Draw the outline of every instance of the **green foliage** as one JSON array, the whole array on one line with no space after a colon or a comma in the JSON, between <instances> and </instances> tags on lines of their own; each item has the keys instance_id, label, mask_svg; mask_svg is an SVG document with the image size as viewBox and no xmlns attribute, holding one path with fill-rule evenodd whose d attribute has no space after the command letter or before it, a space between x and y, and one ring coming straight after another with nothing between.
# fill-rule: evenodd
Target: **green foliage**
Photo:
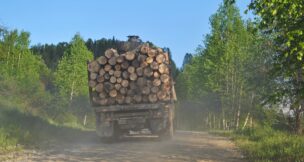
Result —
<instances>
[{"instance_id":1,"label":"green foliage","mask_svg":"<svg viewBox=\"0 0 304 162\"><path fill-rule=\"evenodd\" d=\"M237 144L244 152L247 157L250 161L268 161L295 162L299 162L304 160L304 137L301 136L291 135L285 132L276 131L268 127L261 127L254 129L246 129L242 131L238 131L233 135L232 135Z\"/></svg>"},{"instance_id":2,"label":"green foliage","mask_svg":"<svg viewBox=\"0 0 304 162\"><path fill-rule=\"evenodd\" d=\"M73 96L87 95L88 93L87 80L87 61L93 59L93 56L91 52L86 48L85 43L79 34L75 35L70 44L71 44L69 48L65 51L63 57L60 61L57 68L55 75L55 82L59 89L60 93L63 97L68 100L68 99L72 100Z\"/></svg>"}]
</instances>

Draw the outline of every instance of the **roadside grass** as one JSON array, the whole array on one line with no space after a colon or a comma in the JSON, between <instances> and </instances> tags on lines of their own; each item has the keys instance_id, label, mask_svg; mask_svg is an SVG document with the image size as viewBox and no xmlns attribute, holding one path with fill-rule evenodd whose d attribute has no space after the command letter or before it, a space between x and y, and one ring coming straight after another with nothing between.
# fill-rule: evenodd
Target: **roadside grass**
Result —
<instances>
[{"instance_id":1,"label":"roadside grass","mask_svg":"<svg viewBox=\"0 0 304 162\"><path fill-rule=\"evenodd\" d=\"M20 150L25 147L28 148L41 148L47 145L51 141L68 141L78 139L74 137L80 136L78 138L87 133L91 130L86 129L79 125L63 124L57 124L51 120L40 117L26 112L19 108L22 105L15 103L7 102L0 97L0 153L3 153Z\"/></svg>"},{"instance_id":2,"label":"roadside grass","mask_svg":"<svg viewBox=\"0 0 304 162\"><path fill-rule=\"evenodd\" d=\"M252 129L247 129L231 132L233 131L211 131L210 133L228 137L230 137L234 140L236 144L241 150L245 155L249 161L268 162L274 161L279 162L304 162L304 136L301 136L281 131L274 130L268 127L260 127Z\"/></svg>"}]
</instances>

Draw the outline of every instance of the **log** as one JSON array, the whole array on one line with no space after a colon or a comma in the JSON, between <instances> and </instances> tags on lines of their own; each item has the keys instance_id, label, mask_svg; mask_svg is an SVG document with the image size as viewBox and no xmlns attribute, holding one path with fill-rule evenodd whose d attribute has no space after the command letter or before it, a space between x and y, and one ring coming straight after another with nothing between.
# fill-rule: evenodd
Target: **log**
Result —
<instances>
[{"instance_id":1,"label":"log","mask_svg":"<svg viewBox=\"0 0 304 162\"><path fill-rule=\"evenodd\" d=\"M97 84L95 88L96 92L100 92L99 93L103 91L104 87L105 86L101 83Z\"/></svg>"},{"instance_id":2,"label":"log","mask_svg":"<svg viewBox=\"0 0 304 162\"><path fill-rule=\"evenodd\" d=\"M115 71L112 69L110 70L108 71L110 72L108 72L110 76L113 76Z\"/></svg>"},{"instance_id":3,"label":"log","mask_svg":"<svg viewBox=\"0 0 304 162\"><path fill-rule=\"evenodd\" d=\"M153 82L151 80L147 80L146 85L150 88L154 87L153 86Z\"/></svg>"},{"instance_id":4,"label":"log","mask_svg":"<svg viewBox=\"0 0 304 162\"><path fill-rule=\"evenodd\" d=\"M140 49L140 52L143 54L147 54L149 50L149 44L146 43L142 45Z\"/></svg>"},{"instance_id":5,"label":"log","mask_svg":"<svg viewBox=\"0 0 304 162\"><path fill-rule=\"evenodd\" d=\"M108 62L109 64L113 66L114 65L116 65L116 57L113 57L109 59Z\"/></svg>"},{"instance_id":6,"label":"log","mask_svg":"<svg viewBox=\"0 0 304 162\"><path fill-rule=\"evenodd\" d=\"M145 61L141 63L140 66L140 67L144 68L148 66L149 64Z\"/></svg>"},{"instance_id":7,"label":"log","mask_svg":"<svg viewBox=\"0 0 304 162\"><path fill-rule=\"evenodd\" d=\"M89 84L88 82L89 87L94 88L96 86L97 82L94 80L89 80Z\"/></svg>"},{"instance_id":8,"label":"log","mask_svg":"<svg viewBox=\"0 0 304 162\"><path fill-rule=\"evenodd\" d=\"M125 59L129 61L131 61L135 59L135 55L136 56L134 51L128 51L125 55Z\"/></svg>"},{"instance_id":9,"label":"log","mask_svg":"<svg viewBox=\"0 0 304 162\"><path fill-rule=\"evenodd\" d=\"M119 91L121 88L122 87L121 84L117 83L114 85L114 86L117 91Z\"/></svg>"},{"instance_id":10,"label":"log","mask_svg":"<svg viewBox=\"0 0 304 162\"><path fill-rule=\"evenodd\" d=\"M125 59L124 60L124 55L119 55L116 59L117 64L118 63L122 63Z\"/></svg>"},{"instance_id":11,"label":"log","mask_svg":"<svg viewBox=\"0 0 304 162\"><path fill-rule=\"evenodd\" d=\"M151 69L156 70L158 70L159 66L158 68L158 63L154 61L150 64Z\"/></svg>"},{"instance_id":12,"label":"log","mask_svg":"<svg viewBox=\"0 0 304 162\"><path fill-rule=\"evenodd\" d=\"M104 91L108 93L113 89L114 89L114 85L113 84L109 82L105 82L104 85Z\"/></svg>"},{"instance_id":13,"label":"log","mask_svg":"<svg viewBox=\"0 0 304 162\"><path fill-rule=\"evenodd\" d=\"M107 64L104 66L104 70L107 72L111 70L112 68L112 66L108 64Z\"/></svg>"},{"instance_id":14,"label":"log","mask_svg":"<svg viewBox=\"0 0 304 162\"><path fill-rule=\"evenodd\" d=\"M122 78L125 79L129 79L129 75L128 71L123 71L122 74Z\"/></svg>"},{"instance_id":15,"label":"log","mask_svg":"<svg viewBox=\"0 0 304 162\"><path fill-rule=\"evenodd\" d=\"M135 95L135 90L133 89L128 89L127 92L127 96L130 96L131 97Z\"/></svg>"},{"instance_id":16,"label":"log","mask_svg":"<svg viewBox=\"0 0 304 162\"><path fill-rule=\"evenodd\" d=\"M132 102L132 97L130 96L126 96L125 99L125 103L127 104L131 104Z\"/></svg>"},{"instance_id":17,"label":"log","mask_svg":"<svg viewBox=\"0 0 304 162\"><path fill-rule=\"evenodd\" d=\"M122 76L121 75L122 72L118 70L114 71L114 76L118 78Z\"/></svg>"},{"instance_id":18,"label":"log","mask_svg":"<svg viewBox=\"0 0 304 162\"><path fill-rule=\"evenodd\" d=\"M120 64L116 64L114 68L115 70L120 71L121 71L121 65Z\"/></svg>"},{"instance_id":19,"label":"log","mask_svg":"<svg viewBox=\"0 0 304 162\"><path fill-rule=\"evenodd\" d=\"M147 85L146 87L143 87L142 90L142 94L146 95L150 94L150 89Z\"/></svg>"},{"instance_id":20,"label":"log","mask_svg":"<svg viewBox=\"0 0 304 162\"><path fill-rule=\"evenodd\" d=\"M99 75L103 76L105 73L105 71L102 67L99 71Z\"/></svg>"},{"instance_id":21,"label":"log","mask_svg":"<svg viewBox=\"0 0 304 162\"><path fill-rule=\"evenodd\" d=\"M121 84L123 88L124 86L125 88L129 86L129 81L127 80L122 80Z\"/></svg>"},{"instance_id":22,"label":"log","mask_svg":"<svg viewBox=\"0 0 304 162\"><path fill-rule=\"evenodd\" d=\"M105 65L108 61L108 59L104 56L99 56L101 57L97 58L97 62L101 65Z\"/></svg>"},{"instance_id":23,"label":"log","mask_svg":"<svg viewBox=\"0 0 304 162\"><path fill-rule=\"evenodd\" d=\"M108 72L104 74L104 76L105 80L109 80L111 76L110 75Z\"/></svg>"},{"instance_id":24,"label":"log","mask_svg":"<svg viewBox=\"0 0 304 162\"><path fill-rule=\"evenodd\" d=\"M111 76L110 81L110 82L114 84L115 82L116 84L116 77L115 76Z\"/></svg>"},{"instance_id":25,"label":"log","mask_svg":"<svg viewBox=\"0 0 304 162\"><path fill-rule=\"evenodd\" d=\"M158 53L163 53L163 49L158 47L157 50Z\"/></svg>"},{"instance_id":26,"label":"log","mask_svg":"<svg viewBox=\"0 0 304 162\"><path fill-rule=\"evenodd\" d=\"M140 88L145 86L146 84L146 78L142 77L138 77L137 81L136 82L136 83Z\"/></svg>"},{"instance_id":27,"label":"log","mask_svg":"<svg viewBox=\"0 0 304 162\"><path fill-rule=\"evenodd\" d=\"M127 92L127 88L123 87L121 87L119 91L121 93L119 94L125 95Z\"/></svg>"},{"instance_id":28,"label":"log","mask_svg":"<svg viewBox=\"0 0 304 162\"><path fill-rule=\"evenodd\" d=\"M109 98L108 99L108 105L112 105L115 104L116 100L115 98L111 97Z\"/></svg>"},{"instance_id":29,"label":"log","mask_svg":"<svg viewBox=\"0 0 304 162\"><path fill-rule=\"evenodd\" d=\"M166 91L170 91L171 87L170 83L168 82L169 83L164 83L161 85L161 89Z\"/></svg>"},{"instance_id":30,"label":"log","mask_svg":"<svg viewBox=\"0 0 304 162\"><path fill-rule=\"evenodd\" d=\"M117 54L114 54L118 52L114 49L112 48L105 51L105 57L107 57L109 59L116 55Z\"/></svg>"},{"instance_id":31,"label":"log","mask_svg":"<svg viewBox=\"0 0 304 162\"><path fill-rule=\"evenodd\" d=\"M132 81L128 83L130 84L129 85L130 89L134 90L138 88L137 87L136 82Z\"/></svg>"},{"instance_id":32,"label":"log","mask_svg":"<svg viewBox=\"0 0 304 162\"><path fill-rule=\"evenodd\" d=\"M106 99L101 99L99 102L100 105L104 106L108 104L108 99L104 98Z\"/></svg>"},{"instance_id":33,"label":"log","mask_svg":"<svg viewBox=\"0 0 304 162\"><path fill-rule=\"evenodd\" d=\"M140 95L135 95L133 98L135 102L140 103L142 100L142 96Z\"/></svg>"},{"instance_id":34,"label":"log","mask_svg":"<svg viewBox=\"0 0 304 162\"><path fill-rule=\"evenodd\" d=\"M97 73L92 72L91 74L90 72L90 79L93 80L97 79Z\"/></svg>"},{"instance_id":35,"label":"log","mask_svg":"<svg viewBox=\"0 0 304 162\"><path fill-rule=\"evenodd\" d=\"M154 103L158 100L157 95L155 94L149 94L148 98L149 100L149 102Z\"/></svg>"},{"instance_id":36,"label":"log","mask_svg":"<svg viewBox=\"0 0 304 162\"><path fill-rule=\"evenodd\" d=\"M137 76L143 76L143 71L144 71L142 67L138 67L137 69L136 67L136 72Z\"/></svg>"},{"instance_id":37,"label":"log","mask_svg":"<svg viewBox=\"0 0 304 162\"><path fill-rule=\"evenodd\" d=\"M169 69L167 65L165 64L160 64L159 67L158 72L159 70L160 74L169 74Z\"/></svg>"},{"instance_id":38,"label":"log","mask_svg":"<svg viewBox=\"0 0 304 162\"><path fill-rule=\"evenodd\" d=\"M150 64L153 62L153 57L147 57L146 60L147 63Z\"/></svg>"},{"instance_id":39,"label":"log","mask_svg":"<svg viewBox=\"0 0 304 162\"><path fill-rule=\"evenodd\" d=\"M122 78L120 77L118 78L117 78L116 82L119 83L123 82L122 81Z\"/></svg>"},{"instance_id":40,"label":"log","mask_svg":"<svg viewBox=\"0 0 304 162\"><path fill-rule=\"evenodd\" d=\"M148 95L142 95L142 102L146 103L150 101L149 100Z\"/></svg>"},{"instance_id":41,"label":"log","mask_svg":"<svg viewBox=\"0 0 304 162\"><path fill-rule=\"evenodd\" d=\"M141 63L145 61L147 57L146 55L139 55L137 60L138 60L139 63Z\"/></svg>"},{"instance_id":42,"label":"log","mask_svg":"<svg viewBox=\"0 0 304 162\"><path fill-rule=\"evenodd\" d=\"M151 92L153 93L157 93L159 91L159 87L155 86L151 88Z\"/></svg>"},{"instance_id":43,"label":"log","mask_svg":"<svg viewBox=\"0 0 304 162\"><path fill-rule=\"evenodd\" d=\"M109 92L109 96L114 98L114 97L118 96L116 95L118 94L116 89L114 89Z\"/></svg>"},{"instance_id":44,"label":"log","mask_svg":"<svg viewBox=\"0 0 304 162\"><path fill-rule=\"evenodd\" d=\"M102 99L104 99L108 97L107 94L108 93L105 93L104 91L99 93L99 97Z\"/></svg>"},{"instance_id":45,"label":"log","mask_svg":"<svg viewBox=\"0 0 304 162\"><path fill-rule=\"evenodd\" d=\"M100 68L100 66L97 61L93 61L89 63L88 66L88 71L91 72L98 72Z\"/></svg>"},{"instance_id":46,"label":"log","mask_svg":"<svg viewBox=\"0 0 304 162\"><path fill-rule=\"evenodd\" d=\"M150 49L148 52L148 56L153 58L154 57L156 56L157 52L155 49Z\"/></svg>"},{"instance_id":47,"label":"log","mask_svg":"<svg viewBox=\"0 0 304 162\"><path fill-rule=\"evenodd\" d=\"M127 70L129 73L134 73L135 71L135 67L133 66L129 66Z\"/></svg>"},{"instance_id":48,"label":"log","mask_svg":"<svg viewBox=\"0 0 304 162\"><path fill-rule=\"evenodd\" d=\"M152 83L154 87L157 87L161 85L161 80L160 79L156 79L156 77L153 81L153 83Z\"/></svg>"},{"instance_id":49,"label":"log","mask_svg":"<svg viewBox=\"0 0 304 162\"><path fill-rule=\"evenodd\" d=\"M144 76L149 77L151 77L153 75L153 71L150 67L146 67L144 70Z\"/></svg>"},{"instance_id":50,"label":"log","mask_svg":"<svg viewBox=\"0 0 304 162\"><path fill-rule=\"evenodd\" d=\"M137 80L137 74L135 73L131 73L130 76L130 80L133 81Z\"/></svg>"},{"instance_id":51,"label":"log","mask_svg":"<svg viewBox=\"0 0 304 162\"><path fill-rule=\"evenodd\" d=\"M160 54L156 56L156 62L159 64L163 63L165 60L165 56L162 54Z\"/></svg>"},{"instance_id":52,"label":"log","mask_svg":"<svg viewBox=\"0 0 304 162\"><path fill-rule=\"evenodd\" d=\"M100 74L97 78L97 82L101 83L104 82L105 78L102 76Z\"/></svg>"},{"instance_id":53,"label":"log","mask_svg":"<svg viewBox=\"0 0 304 162\"><path fill-rule=\"evenodd\" d=\"M160 76L159 72L155 71L153 74L154 79L155 78L159 78Z\"/></svg>"},{"instance_id":54,"label":"log","mask_svg":"<svg viewBox=\"0 0 304 162\"><path fill-rule=\"evenodd\" d=\"M164 100L166 96L166 91L159 91L158 90L157 95L158 100Z\"/></svg>"},{"instance_id":55,"label":"log","mask_svg":"<svg viewBox=\"0 0 304 162\"><path fill-rule=\"evenodd\" d=\"M140 66L140 62L136 59L134 59L131 64L132 66L136 68Z\"/></svg>"},{"instance_id":56,"label":"log","mask_svg":"<svg viewBox=\"0 0 304 162\"><path fill-rule=\"evenodd\" d=\"M128 61L124 61L121 65L121 68L124 69L128 69L129 65L129 62Z\"/></svg>"},{"instance_id":57,"label":"log","mask_svg":"<svg viewBox=\"0 0 304 162\"><path fill-rule=\"evenodd\" d=\"M123 104L124 102L124 98L126 98L122 95L117 95L116 98L116 102L119 104Z\"/></svg>"},{"instance_id":58,"label":"log","mask_svg":"<svg viewBox=\"0 0 304 162\"><path fill-rule=\"evenodd\" d=\"M162 74L160 77L161 81L164 83L168 83L170 79L169 75L167 74Z\"/></svg>"}]
</instances>

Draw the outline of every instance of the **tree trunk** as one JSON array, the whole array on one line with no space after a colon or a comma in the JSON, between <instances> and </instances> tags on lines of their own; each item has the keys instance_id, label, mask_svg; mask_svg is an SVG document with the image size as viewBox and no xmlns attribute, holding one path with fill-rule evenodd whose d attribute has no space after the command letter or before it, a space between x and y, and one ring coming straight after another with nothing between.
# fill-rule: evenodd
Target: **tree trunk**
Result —
<instances>
[{"instance_id":1,"label":"tree trunk","mask_svg":"<svg viewBox=\"0 0 304 162\"><path fill-rule=\"evenodd\" d=\"M245 129L246 126L250 116L250 112L248 112L243 126L242 129L242 130Z\"/></svg>"}]
</instances>

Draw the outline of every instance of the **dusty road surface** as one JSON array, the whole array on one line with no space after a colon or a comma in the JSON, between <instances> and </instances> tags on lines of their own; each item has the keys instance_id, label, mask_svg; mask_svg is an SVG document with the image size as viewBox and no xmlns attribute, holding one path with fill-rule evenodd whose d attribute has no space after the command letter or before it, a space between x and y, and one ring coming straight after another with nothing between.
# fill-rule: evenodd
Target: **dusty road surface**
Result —
<instances>
[{"instance_id":1,"label":"dusty road surface","mask_svg":"<svg viewBox=\"0 0 304 162\"><path fill-rule=\"evenodd\" d=\"M237 150L234 144L226 138L212 135L205 132L189 132L177 131L175 137L171 140L161 141L154 137L130 137L121 139L119 142L106 143L99 141L93 132L91 132L80 139L67 140L65 141L49 143L47 148L41 149L26 150L22 152L12 154L9 161L98 161L103 162L110 161L127 162L140 161L145 162L180 161L184 161L215 162L219 161L226 162L231 162L246 161L242 157L241 153Z\"/></svg>"}]
</instances>

